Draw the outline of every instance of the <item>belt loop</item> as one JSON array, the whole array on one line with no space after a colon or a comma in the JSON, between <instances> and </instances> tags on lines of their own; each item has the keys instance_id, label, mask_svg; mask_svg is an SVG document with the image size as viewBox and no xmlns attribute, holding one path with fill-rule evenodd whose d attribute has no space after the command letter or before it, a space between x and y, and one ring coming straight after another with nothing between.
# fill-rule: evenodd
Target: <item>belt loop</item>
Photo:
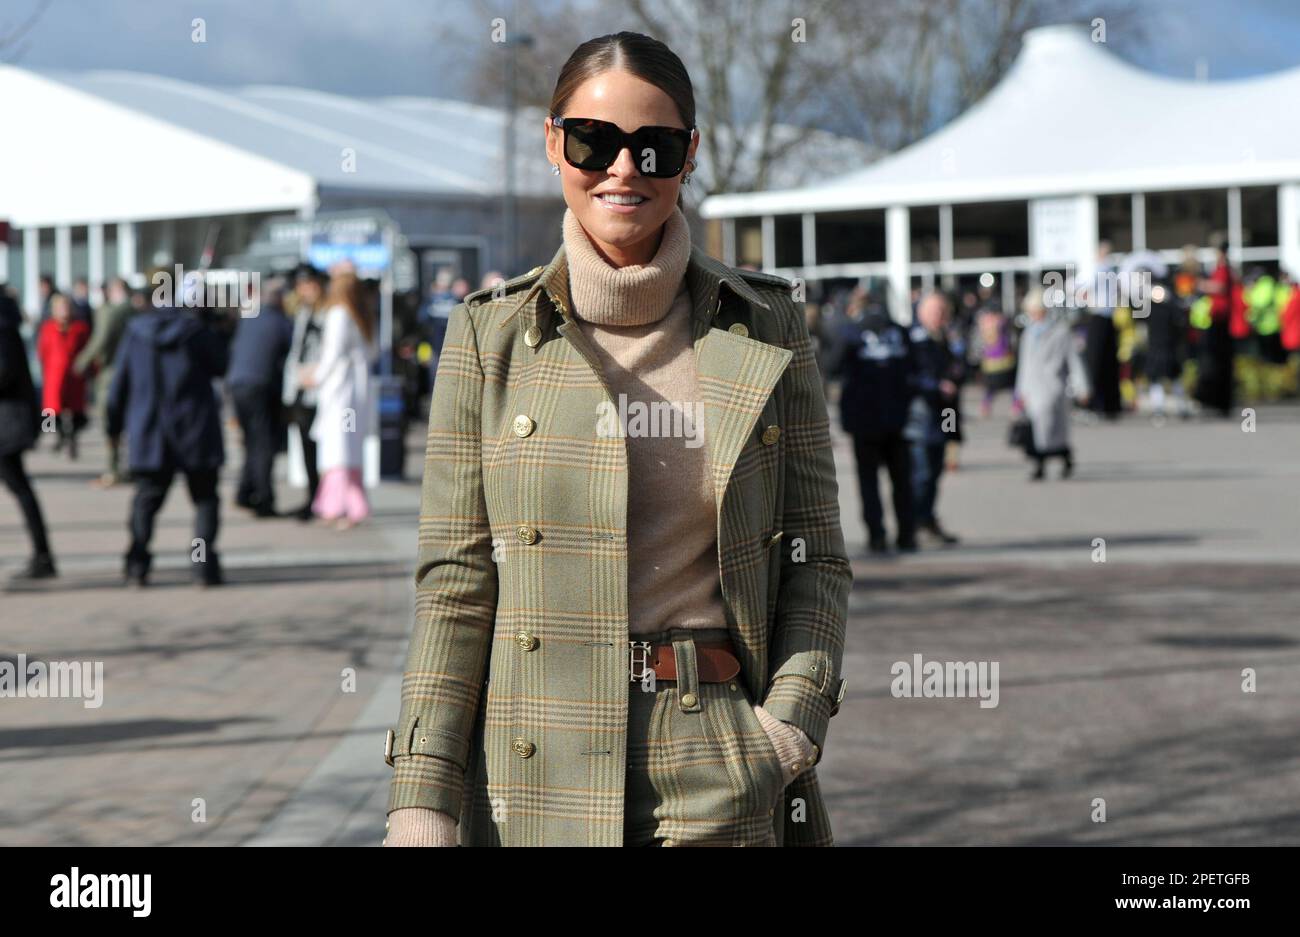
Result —
<instances>
[{"instance_id":1,"label":"belt loop","mask_svg":"<svg viewBox=\"0 0 1300 937\"><path fill-rule=\"evenodd\" d=\"M676 683L679 699L679 706L683 712L697 712L701 710L699 690L696 649L692 629L672 629L671 635L676 667Z\"/></svg>"}]
</instances>

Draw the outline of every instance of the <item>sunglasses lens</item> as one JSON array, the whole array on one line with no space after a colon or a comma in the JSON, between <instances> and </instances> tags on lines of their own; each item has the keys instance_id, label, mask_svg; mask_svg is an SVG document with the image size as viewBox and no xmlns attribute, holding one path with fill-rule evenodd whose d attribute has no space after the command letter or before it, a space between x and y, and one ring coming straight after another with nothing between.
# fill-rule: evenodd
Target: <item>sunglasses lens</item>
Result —
<instances>
[{"instance_id":1,"label":"sunglasses lens","mask_svg":"<svg viewBox=\"0 0 1300 937\"><path fill-rule=\"evenodd\" d=\"M636 159L639 169L643 175L654 178L671 178L677 176L683 169L690 140L689 134L682 132L675 132L668 128L649 128L638 133L636 137Z\"/></svg>"},{"instance_id":2,"label":"sunglasses lens","mask_svg":"<svg viewBox=\"0 0 1300 937\"><path fill-rule=\"evenodd\" d=\"M583 121L565 125L565 156L572 165L583 170L596 170L608 168L616 160L622 137L616 127L599 121Z\"/></svg>"}]
</instances>

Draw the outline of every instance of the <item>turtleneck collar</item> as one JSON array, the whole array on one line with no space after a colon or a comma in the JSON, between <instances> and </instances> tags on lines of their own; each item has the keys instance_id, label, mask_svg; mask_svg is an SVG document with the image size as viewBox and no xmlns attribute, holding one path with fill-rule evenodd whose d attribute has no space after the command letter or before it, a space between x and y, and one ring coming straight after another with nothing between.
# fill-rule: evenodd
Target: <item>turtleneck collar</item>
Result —
<instances>
[{"instance_id":1,"label":"turtleneck collar","mask_svg":"<svg viewBox=\"0 0 1300 937\"><path fill-rule=\"evenodd\" d=\"M660 244L654 257L646 264L615 268L597 252L571 209L566 209L563 224L563 237L568 268L571 310L575 316L595 324L613 326L634 326L656 322L666 315L682 285L691 252L690 229L680 209L675 207L665 224Z\"/></svg>"}]
</instances>

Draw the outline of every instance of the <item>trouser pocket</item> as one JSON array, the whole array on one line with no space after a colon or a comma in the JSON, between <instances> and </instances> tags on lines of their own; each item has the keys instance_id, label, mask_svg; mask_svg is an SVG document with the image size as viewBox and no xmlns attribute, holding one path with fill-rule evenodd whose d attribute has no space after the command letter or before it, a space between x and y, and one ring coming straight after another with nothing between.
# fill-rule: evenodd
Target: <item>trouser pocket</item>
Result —
<instances>
[{"instance_id":1,"label":"trouser pocket","mask_svg":"<svg viewBox=\"0 0 1300 937\"><path fill-rule=\"evenodd\" d=\"M652 704L646 698L634 701L629 726L628 818L654 816L654 839L665 845L775 846L774 811L783 788L778 756L754 714L739 681L700 683L693 667L694 655L678 651L678 681L659 681ZM649 824L638 820L625 829L630 834L632 825L643 834ZM634 684L629 691L634 697L644 691Z\"/></svg>"}]
</instances>

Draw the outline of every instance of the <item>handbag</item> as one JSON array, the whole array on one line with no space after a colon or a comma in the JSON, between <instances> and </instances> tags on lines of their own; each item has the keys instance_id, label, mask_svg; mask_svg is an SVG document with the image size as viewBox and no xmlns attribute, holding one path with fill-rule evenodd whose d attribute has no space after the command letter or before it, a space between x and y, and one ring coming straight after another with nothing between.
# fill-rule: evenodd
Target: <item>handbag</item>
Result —
<instances>
[{"instance_id":1,"label":"handbag","mask_svg":"<svg viewBox=\"0 0 1300 937\"><path fill-rule=\"evenodd\" d=\"M1013 448L1021 449L1027 452L1031 451L1033 444L1032 428L1028 418L1022 416L1013 421L1009 426L1008 435L1008 445Z\"/></svg>"}]
</instances>

